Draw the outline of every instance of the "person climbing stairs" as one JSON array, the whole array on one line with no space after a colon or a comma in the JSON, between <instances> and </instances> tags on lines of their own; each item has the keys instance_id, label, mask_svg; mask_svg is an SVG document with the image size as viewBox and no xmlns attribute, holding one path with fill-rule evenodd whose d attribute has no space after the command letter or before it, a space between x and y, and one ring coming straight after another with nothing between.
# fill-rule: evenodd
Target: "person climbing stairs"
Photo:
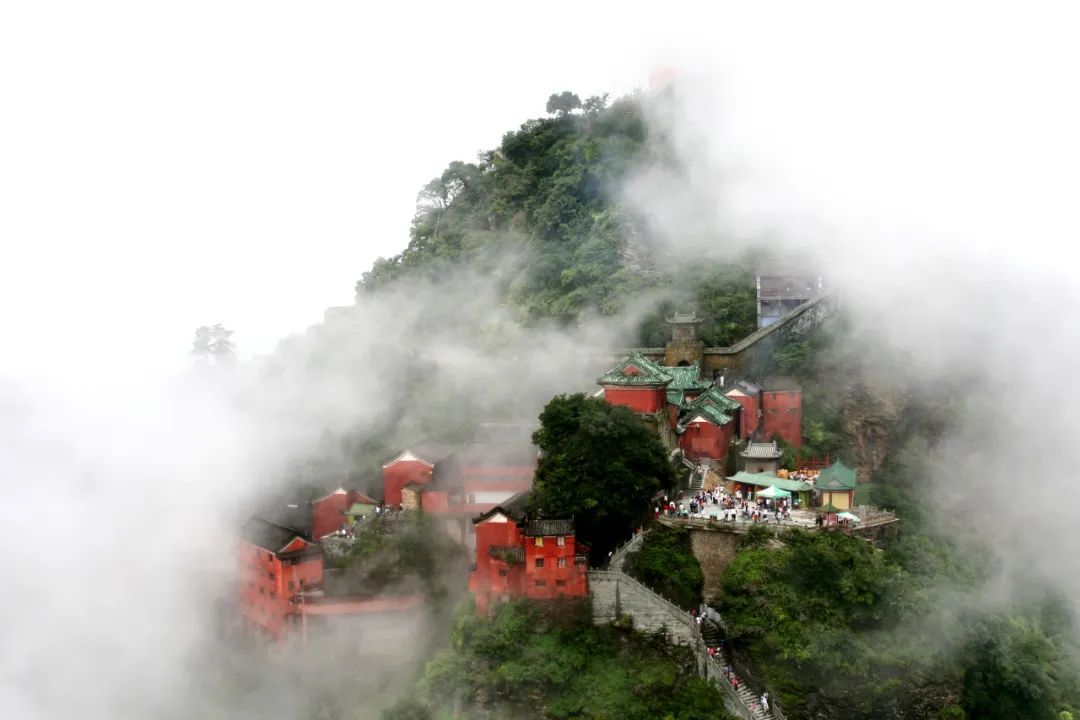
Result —
<instances>
[{"instance_id":1,"label":"person climbing stairs","mask_svg":"<svg viewBox=\"0 0 1080 720\"><path fill-rule=\"evenodd\" d=\"M722 652L715 657L717 662L724 666L731 665L728 648L724 642L722 629L713 621L705 618L700 625L701 637L708 647L719 648ZM752 692L744 683L740 683L736 689L736 692L746 706L751 712L753 720L775 720L773 713L764 709L761 700L761 695Z\"/></svg>"}]
</instances>

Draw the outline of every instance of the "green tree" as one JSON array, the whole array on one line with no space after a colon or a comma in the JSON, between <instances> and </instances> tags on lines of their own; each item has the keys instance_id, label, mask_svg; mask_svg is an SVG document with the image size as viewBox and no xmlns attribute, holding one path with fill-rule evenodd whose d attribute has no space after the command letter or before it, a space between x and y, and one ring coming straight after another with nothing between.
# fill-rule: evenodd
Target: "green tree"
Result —
<instances>
[{"instance_id":1,"label":"green tree","mask_svg":"<svg viewBox=\"0 0 1080 720\"><path fill-rule=\"evenodd\" d=\"M216 364L227 364L235 359L235 348L231 338L233 331L227 329L220 323L210 327L210 335L211 339L209 349L210 353Z\"/></svg>"},{"instance_id":2,"label":"green tree","mask_svg":"<svg viewBox=\"0 0 1080 720\"><path fill-rule=\"evenodd\" d=\"M557 396L547 404L540 416L541 426L533 436L533 441L542 451L532 492L531 510L545 517L573 517L578 537L591 546L593 561L601 559L649 518L655 494L674 484L674 470L661 443L628 408L612 405L601 399L575 394Z\"/></svg>"},{"instance_id":3,"label":"green tree","mask_svg":"<svg viewBox=\"0 0 1080 720\"><path fill-rule=\"evenodd\" d=\"M1027 618L1015 616L988 620L979 627L970 649L971 664L965 673L964 682L963 706L970 717L988 720L1004 720L1008 718L1028 718L1032 720L1055 720L1060 709L1056 678L1064 669L1062 655L1054 640Z\"/></svg>"},{"instance_id":4,"label":"green tree","mask_svg":"<svg viewBox=\"0 0 1080 720\"><path fill-rule=\"evenodd\" d=\"M209 362L211 355L212 338L210 326L200 326L195 332L191 354L196 360L205 364Z\"/></svg>"},{"instance_id":5,"label":"green tree","mask_svg":"<svg viewBox=\"0 0 1080 720\"><path fill-rule=\"evenodd\" d=\"M219 323L212 326L201 326L196 329L191 354L197 361L206 364L227 364L235 360L235 349L231 339L232 332Z\"/></svg>"},{"instance_id":6,"label":"green tree","mask_svg":"<svg viewBox=\"0 0 1080 720\"><path fill-rule=\"evenodd\" d=\"M561 117L567 115L574 110L582 108L582 103L578 95L569 91L563 91L562 93L552 94L549 98L546 105L546 111L550 114L556 114ZM591 102L595 98L590 98Z\"/></svg>"},{"instance_id":7,"label":"green tree","mask_svg":"<svg viewBox=\"0 0 1080 720\"><path fill-rule=\"evenodd\" d=\"M696 608L701 604L704 579L702 570L691 548L689 531L656 525L644 536L640 549L628 556L625 569L635 578L687 610Z\"/></svg>"}]
</instances>

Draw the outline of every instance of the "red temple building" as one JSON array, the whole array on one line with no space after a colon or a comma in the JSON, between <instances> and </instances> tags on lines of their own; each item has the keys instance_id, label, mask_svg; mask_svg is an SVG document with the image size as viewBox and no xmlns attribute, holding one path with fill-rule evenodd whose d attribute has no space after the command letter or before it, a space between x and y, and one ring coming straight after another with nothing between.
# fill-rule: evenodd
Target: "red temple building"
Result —
<instances>
[{"instance_id":1,"label":"red temple building","mask_svg":"<svg viewBox=\"0 0 1080 720\"><path fill-rule=\"evenodd\" d=\"M724 388L726 397L739 403L741 407L738 424L737 435L743 439L752 439L759 428L761 417L761 387L745 379L736 380L729 388Z\"/></svg>"},{"instance_id":2,"label":"red temple building","mask_svg":"<svg viewBox=\"0 0 1080 720\"><path fill-rule=\"evenodd\" d=\"M667 406L667 387L673 380L672 376L661 366L639 354L631 356L596 380L603 387L603 396L610 404L626 406L638 414L653 414L663 411Z\"/></svg>"},{"instance_id":3,"label":"red temple building","mask_svg":"<svg viewBox=\"0 0 1080 720\"><path fill-rule=\"evenodd\" d=\"M684 403L680 409L680 418L676 428L679 446L686 457L693 459L704 459L721 460L725 459L734 436L738 418L743 406L739 403L723 394L719 388L711 388L694 399Z\"/></svg>"},{"instance_id":4,"label":"red temple building","mask_svg":"<svg viewBox=\"0 0 1080 720\"><path fill-rule=\"evenodd\" d=\"M333 579L324 566L323 547L312 537L319 506L324 509L342 495L335 491L309 505L292 504L252 517L242 529L238 545L238 588L237 605L243 627L249 634L280 644L293 635L305 644L310 631L319 629L333 633L331 617L364 616L369 623L411 611L423 603L422 595L416 593L393 597L374 597L358 596L334 587ZM351 499L359 499L352 491L344 491Z\"/></svg>"},{"instance_id":5,"label":"red temple building","mask_svg":"<svg viewBox=\"0 0 1080 720\"><path fill-rule=\"evenodd\" d=\"M373 509L377 505L376 501L358 490L339 487L331 493L312 501L313 528L312 532L314 540L320 539L330 534L337 532L352 521L363 508Z\"/></svg>"},{"instance_id":6,"label":"red temple building","mask_svg":"<svg viewBox=\"0 0 1080 720\"><path fill-rule=\"evenodd\" d=\"M415 447L407 449L382 466L383 476L383 502L387 505L395 507L402 503L402 488L409 484L423 485L431 482L435 464L447 456L452 449L437 443L423 443Z\"/></svg>"},{"instance_id":7,"label":"red temple building","mask_svg":"<svg viewBox=\"0 0 1080 720\"><path fill-rule=\"evenodd\" d=\"M442 455L425 469L416 465L418 453L407 450L384 467L384 495L388 498L396 497L403 508L425 512L439 517L452 538L470 547L474 536L472 518L531 488L540 452L531 442L531 427L511 424L503 425L489 423L478 426L474 440L456 449L441 448L439 453L427 452L426 458ZM405 477L408 472L416 473L411 480Z\"/></svg>"},{"instance_id":8,"label":"red temple building","mask_svg":"<svg viewBox=\"0 0 1080 720\"><path fill-rule=\"evenodd\" d=\"M778 437L796 449L802 446L801 388L789 378L769 378L760 383L741 378L728 386L720 373L715 380L703 379L699 362L682 361L683 365L671 366L661 365L639 353L634 353L596 380L602 387L601 395L611 404L624 406L643 416L664 416L686 458L724 461L734 440L768 441ZM680 318L675 330L693 325L694 317ZM672 341L668 349L682 347L694 338Z\"/></svg>"},{"instance_id":9,"label":"red temple building","mask_svg":"<svg viewBox=\"0 0 1080 720\"><path fill-rule=\"evenodd\" d=\"M572 521L564 519L530 519L525 512L528 494L522 493L474 518L476 538L476 563L470 577L470 589L475 594L477 613L486 614L494 603L519 598L545 600L568 597L585 597L588 593L587 549L576 543Z\"/></svg>"},{"instance_id":10,"label":"red temple building","mask_svg":"<svg viewBox=\"0 0 1080 720\"><path fill-rule=\"evenodd\" d=\"M258 516L249 519L242 530L238 552L239 609L245 629L273 640L281 639L295 620L295 611L291 599L300 590L321 585L323 578L323 558L321 550L312 540L308 529L281 524Z\"/></svg>"}]
</instances>

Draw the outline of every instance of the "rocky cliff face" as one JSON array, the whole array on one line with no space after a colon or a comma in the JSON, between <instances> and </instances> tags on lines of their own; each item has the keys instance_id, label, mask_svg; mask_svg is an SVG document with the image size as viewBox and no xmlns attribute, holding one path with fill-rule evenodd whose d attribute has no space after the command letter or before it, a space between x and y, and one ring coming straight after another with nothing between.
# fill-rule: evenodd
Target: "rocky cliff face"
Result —
<instances>
[{"instance_id":1,"label":"rocky cliff face","mask_svg":"<svg viewBox=\"0 0 1080 720\"><path fill-rule=\"evenodd\" d=\"M862 481L873 481L875 472L879 469L896 442L901 416L907 405L906 393L894 384L884 381L855 383L845 399L842 414L842 428L849 443L858 478Z\"/></svg>"}]
</instances>

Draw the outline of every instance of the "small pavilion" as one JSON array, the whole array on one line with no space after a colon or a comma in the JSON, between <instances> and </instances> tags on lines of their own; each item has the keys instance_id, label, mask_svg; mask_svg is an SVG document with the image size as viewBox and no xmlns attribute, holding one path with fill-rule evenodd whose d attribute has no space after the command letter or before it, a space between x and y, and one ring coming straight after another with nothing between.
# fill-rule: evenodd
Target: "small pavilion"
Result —
<instances>
[{"instance_id":1,"label":"small pavilion","mask_svg":"<svg viewBox=\"0 0 1080 720\"><path fill-rule=\"evenodd\" d=\"M815 483L815 488L820 494L820 505L825 506L830 506L842 511L848 510L854 506L854 493L856 485L856 475L855 470L846 466L839 460L821 471Z\"/></svg>"}]
</instances>

